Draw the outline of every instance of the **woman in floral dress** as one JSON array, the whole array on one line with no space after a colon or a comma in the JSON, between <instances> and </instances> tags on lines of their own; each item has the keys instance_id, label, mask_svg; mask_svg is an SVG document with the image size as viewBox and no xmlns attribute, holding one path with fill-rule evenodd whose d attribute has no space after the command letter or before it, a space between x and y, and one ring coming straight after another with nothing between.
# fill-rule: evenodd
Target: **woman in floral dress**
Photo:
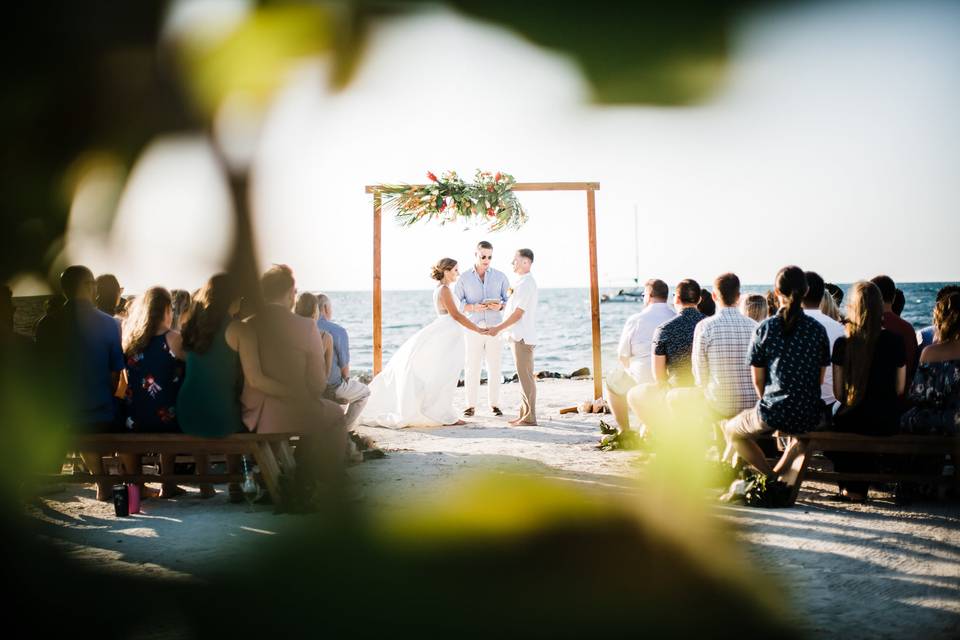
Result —
<instances>
[{"instance_id":1,"label":"woman in floral dress","mask_svg":"<svg viewBox=\"0 0 960 640\"><path fill-rule=\"evenodd\" d=\"M124 323L122 344L126 361L125 371L127 384L124 402L127 428L134 432L147 433L180 433L176 410L177 397L184 377L185 367L181 334L171 328L173 312L171 295L165 288L155 287L148 290L136 300L128 318ZM169 497L183 493L175 484L165 483L159 497ZM161 469L166 473L173 469L174 454L162 454ZM214 495L213 486L201 486L201 496L208 497ZM206 464L198 457L197 470L206 468Z\"/></svg>"}]
</instances>

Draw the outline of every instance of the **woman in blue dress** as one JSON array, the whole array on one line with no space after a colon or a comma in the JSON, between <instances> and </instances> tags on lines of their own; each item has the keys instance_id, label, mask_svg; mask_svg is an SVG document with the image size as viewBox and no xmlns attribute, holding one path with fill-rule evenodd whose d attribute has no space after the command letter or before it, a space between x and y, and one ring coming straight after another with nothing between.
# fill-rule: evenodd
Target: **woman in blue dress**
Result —
<instances>
[{"instance_id":1,"label":"woman in blue dress","mask_svg":"<svg viewBox=\"0 0 960 640\"><path fill-rule=\"evenodd\" d=\"M133 432L146 433L180 433L176 408L177 400L185 372L185 362L180 332L171 329L173 314L171 294L164 288L154 286L137 299L123 327L122 345L125 358L126 389L124 400L126 427ZM183 493L174 483L164 483L160 497L170 497ZM161 457L161 468L165 474L172 471L175 455L164 453ZM210 497L215 494L212 485L201 485L201 497ZM204 456L197 456L197 470L206 468ZM136 460L125 460L125 464L136 467Z\"/></svg>"}]
</instances>

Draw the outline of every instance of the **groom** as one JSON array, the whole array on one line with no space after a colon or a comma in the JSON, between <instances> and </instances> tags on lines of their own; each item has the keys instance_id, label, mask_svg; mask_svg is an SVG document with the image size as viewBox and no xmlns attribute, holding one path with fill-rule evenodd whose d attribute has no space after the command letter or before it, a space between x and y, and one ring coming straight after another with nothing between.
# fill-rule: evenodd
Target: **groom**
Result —
<instances>
[{"instance_id":1,"label":"groom","mask_svg":"<svg viewBox=\"0 0 960 640\"><path fill-rule=\"evenodd\" d=\"M535 325L535 319L538 295L537 286L530 272L534 258L533 251L525 248L517 251L513 261L513 270L519 277L514 286L513 294L509 297L504 313L507 317L502 323L488 329L489 334L494 336L503 331L511 345L515 360L518 377L521 388L521 401L520 416L509 423L516 426L537 426L536 411L536 388L533 364L533 354L537 339Z\"/></svg>"},{"instance_id":2,"label":"groom","mask_svg":"<svg viewBox=\"0 0 960 640\"><path fill-rule=\"evenodd\" d=\"M502 320L501 310L508 297L508 280L505 274L490 267L493 250L492 244L482 240L476 247L474 268L460 276L453 292L454 299L462 305L462 310L481 330L494 326ZM467 331L466 336L466 351L464 381L467 399L467 407L464 412L465 417L473 417L478 400L482 360L485 360L488 377L488 398L491 411L496 416L503 415L499 405L499 393L502 380L501 367L502 342L498 339L485 333Z\"/></svg>"}]
</instances>

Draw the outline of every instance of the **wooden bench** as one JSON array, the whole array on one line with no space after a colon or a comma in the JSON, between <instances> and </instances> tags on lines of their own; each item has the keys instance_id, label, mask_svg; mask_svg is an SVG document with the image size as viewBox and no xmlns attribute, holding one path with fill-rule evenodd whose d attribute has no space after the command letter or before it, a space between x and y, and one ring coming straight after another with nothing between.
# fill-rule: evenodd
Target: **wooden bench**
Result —
<instances>
[{"instance_id":1,"label":"wooden bench","mask_svg":"<svg viewBox=\"0 0 960 640\"><path fill-rule=\"evenodd\" d=\"M279 480L281 473L292 474L296 467L291 440L301 434L289 433L264 434L256 433L240 433L221 438L204 438L180 434L123 433L119 434L106 433L73 436L70 443L70 450L111 455L118 453L142 454L147 453L205 455L216 454L253 456L270 496L276 506L283 503ZM90 483L100 481L113 482L169 482L182 484L221 483L239 483L243 481L242 473L228 473L222 474L177 475L173 474L128 474L122 475L64 474L53 476L59 482Z\"/></svg>"},{"instance_id":2,"label":"wooden bench","mask_svg":"<svg viewBox=\"0 0 960 640\"><path fill-rule=\"evenodd\" d=\"M793 467L797 472L790 503L795 501L803 481L814 480L833 482L855 481L876 482L914 482L932 484L951 484L960 485L960 437L904 434L885 436L874 436L828 431L813 431L795 437L806 446L803 452L794 460ZM808 470L808 466L815 451L832 452L847 452L875 454L924 455L950 455L954 470L953 476L906 473L858 473Z\"/></svg>"}]
</instances>

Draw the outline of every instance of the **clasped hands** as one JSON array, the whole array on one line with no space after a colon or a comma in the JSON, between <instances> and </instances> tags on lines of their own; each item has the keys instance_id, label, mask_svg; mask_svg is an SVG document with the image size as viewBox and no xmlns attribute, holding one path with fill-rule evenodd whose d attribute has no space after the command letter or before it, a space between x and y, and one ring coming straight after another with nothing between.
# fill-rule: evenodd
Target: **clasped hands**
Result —
<instances>
[{"instance_id":1,"label":"clasped hands","mask_svg":"<svg viewBox=\"0 0 960 640\"><path fill-rule=\"evenodd\" d=\"M499 325L487 328L481 328L477 327L475 330L480 334L490 336L492 337L497 336L501 329Z\"/></svg>"}]
</instances>

